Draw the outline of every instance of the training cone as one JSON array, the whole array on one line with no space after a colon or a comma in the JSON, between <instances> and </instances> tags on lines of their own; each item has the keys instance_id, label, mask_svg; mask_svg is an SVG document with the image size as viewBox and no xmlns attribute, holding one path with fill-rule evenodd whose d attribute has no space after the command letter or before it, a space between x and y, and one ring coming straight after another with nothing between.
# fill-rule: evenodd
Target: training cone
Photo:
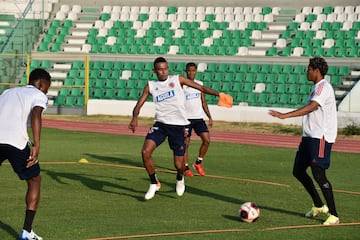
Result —
<instances>
[{"instance_id":1,"label":"training cone","mask_svg":"<svg viewBox=\"0 0 360 240\"><path fill-rule=\"evenodd\" d=\"M88 163L88 160L84 158L82 158L77 162L82 163Z\"/></svg>"}]
</instances>

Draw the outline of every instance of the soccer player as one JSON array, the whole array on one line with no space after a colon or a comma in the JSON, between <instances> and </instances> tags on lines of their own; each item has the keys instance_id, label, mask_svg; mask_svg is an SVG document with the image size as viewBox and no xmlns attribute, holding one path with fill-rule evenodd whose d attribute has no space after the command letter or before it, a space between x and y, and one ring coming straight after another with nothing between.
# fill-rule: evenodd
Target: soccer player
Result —
<instances>
[{"instance_id":1,"label":"soccer player","mask_svg":"<svg viewBox=\"0 0 360 240\"><path fill-rule=\"evenodd\" d=\"M191 134L193 129L198 136L200 136L202 142L199 151L198 156L196 160L193 165L196 170L200 176L206 176L202 166L202 162L207 152L210 142L210 136L208 128L203 118L203 114L205 113L209 120L209 126L212 127L213 121L205 98L205 94L198 90L188 86L184 86L185 98L185 106L187 117L190 122L188 133L186 140L185 167L185 176L192 177L194 175L190 169L188 163L188 152ZM186 64L186 70L187 78L199 84L199 85L203 85L203 81L195 80L195 78L197 71L197 65L192 62Z\"/></svg>"},{"instance_id":2,"label":"soccer player","mask_svg":"<svg viewBox=\"0 0 360 240\"><path fill-rule=\"evenodd\" d=\"M20 233L19 240L43 240L31 229L40 198L40 185L41 181L40 172L40 168L38 159L40 148L40 142L42 113L47 107L47 103L48 99L46 95L51 83L51 77L49 73L42 69L35 69L30 73L29 80L29 85L22 87L17 87L6 90L0 96L0 165L4 160L8 159L14 171L20 179L27 181L26 204L26 209L23 227ZM29 118L32 131L32 143L30 142L27 130L27 124Z\"/></svg>"},{"instance_id":3,"label":"soccer player","mask_svg":"<svg viewBox=\"0 0 360 240\"><path fill-rule=\"evenodd\" d=\"M153 70L157 77L157 81L149 81L145 87L133 110L132 118L129 124L129 129L135 132L138 122L138 117L141 108L151 93L155 106L155 123L149 130L146 136L142 149L142 159L145 167L150 179L150 185L145 197L146 200L152 199L157 191L160 189L161 185L156 175L154 161L152 157L153 151L168 138L169 145L173 152L173 157L174 165L177 171L176 180L176 192L178 196L182 196L185 190L184 175L184 158L186 145L185 138L187 135L187 127L190 123L187 119L185 111L185 95L183 89L183 84L199 90L204 93L219 96L221 100L223 94L209 88L200 85L182 76L176 75L168 76L168 64L165 58L159 57L154 60L154 68Z\"/></svg>"},{"instance_id":4,"label":"soccer player","mask_svg":"<svg viewBox=\"0 0 360 240\"><path fill-rule=\"evenodd\" d=\"M306 217L315 217L321 213L328 214L327 218L323 224L327 225L334 224L338 224L339 220L335 205L332 186L328 180L325 173L330 164L330 157L332 145L335 142L337 134L337 116L336 103L334 91L331 85L324 77L328 70L328 63L323 58L317 57L310 59L307 72L307 79L315 84L307 101L306 105L296 110L285 113L281 113L270 109L269 114L275 117L282 119L294 117L303 116L302 125L303 130L302 139L295 157L293 171L293 175L300 181L312 198L313 206L310 211L305 214ZM317 191L311 178L306 171L308 167L310 167L314 178L319 185L328 206L324 205Z\"/></svg>"}]
</instances>

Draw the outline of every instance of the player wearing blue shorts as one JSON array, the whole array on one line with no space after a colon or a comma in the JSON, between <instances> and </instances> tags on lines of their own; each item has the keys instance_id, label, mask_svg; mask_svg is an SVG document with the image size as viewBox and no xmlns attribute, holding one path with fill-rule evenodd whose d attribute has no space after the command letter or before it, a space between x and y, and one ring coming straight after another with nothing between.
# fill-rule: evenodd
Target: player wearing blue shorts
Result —
<instances>
[{"instance_id":1,"label":"player wearing blue shorts","mask_svg":"<svg viewBox=\"0 0 360 240\"><path fill-rule=\"evenodd\" d=\"M213 123L211 115L205 98L205 94L198 90L184 85L185 99L185 105L187 117L190 122L189 129L189 133L186 139L185 169L185 176L191 177L194 176L188 165L188 156L190 140L192 133L192 129L200 137L202 142L198 152L198 156L196 160L193 165L196 170L200 176L205 176L205 171L203 170L203 166L202 162L207 152L210 142L210 136L208 127L205 122L203 118L204 112L209 120L209 126L212 127ZM200 81L195 79L197 71L197 65L192 62L186 64L186 70L187 78L201 85L204 84Z\"/></svg>"},{"instance_id":2,"label":"player wearing blue shorts","mask_svg":"<svg viewBox=\"0 0 360 240\"><path fill-rule=\"evenodd\" d=\"M334 91L331 85L324 77L329 69L325 59L318 57L310 59L308 67L307 76L308 80L313 82L314 86L312 90L305 106L296 110L286 113L281 113L270 109L269 114L275 117L282 119L293 117L303 116L302 126L303 130L302 139L295 157L293 170L293 174L303 185L313 200L313 206L310 211L305 214L306 217L315 217L321 213L329 214L327 218L324 222L325 225L338 224L339 220L335 205L332 187L325 174L330 165L331 148L336 139L337 133L337 116L336 103ZM326 201L327 205L324 205L316 189L312 180L305 170L310 167L314 178L319 185Z\"/></svg>"},{"instance_id":3,"label":"player wearing blue shorts","mask_svg":"<svg viewBox=\"0 0 360 240\"><path fill-rule=\"evenodd\" d=\"M176 192L178 196L182 196L185 190L184 175L184 157L186 148L185 139L187 135L187 126L190 122L187 119L185 111L184 101L185 97L183 89L184 84L199 90L204 93L219 96L218 92L209 88L200 85L182 76L176 75L168 76L168 64L165 58L160 57L155 59L154 64L154 72L157 77L157 81L149 81L145 87L141 96L137 102L133 110L133 115L128 127L134 132L138 124L138 117L141 108L151 93L155 107L155 124L150 128L143 145L142 150L142 159L145 167L150 179L150 185L145 197L146 200L152 199L161 186L160 182L157 178L156 174L154 161L152 157L153 151L168 138L169 145L173 152L173 157L174 165L177 171L176 180Z\"/></svg>"},{"instance_id":4,"label":"player wearing blue shorts","mask_svg":"<svg viewBox=\"0 0 360 240\"><path fill-rule=\"evenodd\" d=\"M40 185L41 181L40 172L40 167L38 162L38 158L40 147L40 138L42 113L46 108L48 99L46 95L51 83L51 78L48 72L42 69L35 69L30 73L29 80L29 85L22 87L17 87L6 90L0 96L0 164L7 159L10 163L14 171L21 180L25 180L28 186L25 200L26 202L26 210L23 228L20 233L19 240L43 240L31 229L40 198ZM30 143L27 131L27 120L30 119L33 143Z\"/></svg>"}]
</instances>

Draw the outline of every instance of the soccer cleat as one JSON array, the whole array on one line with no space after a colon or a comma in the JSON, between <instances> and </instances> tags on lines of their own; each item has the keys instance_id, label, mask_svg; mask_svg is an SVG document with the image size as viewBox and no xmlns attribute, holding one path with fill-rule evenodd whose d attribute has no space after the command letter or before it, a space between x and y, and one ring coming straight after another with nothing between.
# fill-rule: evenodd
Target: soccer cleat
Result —
<instances>
[{"instance_id":1,"label":"soccer cleat","mask_svg":"<svg viewBox=\"0 0 360 240\"><path fill-rule=\"evenodd\" d=\"M184 172L185 176L189 177L193 177L194 175L190 169L186 169L188 170L184 170L186 171Z\"/></svg>"},{"instance_id":2,"label":"soccer cleat","mask_svg":"<svg viewBox=\"0 0 360 240\"><path fill-rule=\"evenodd\" d=\"M320 207L315 207L314 204L310 211L305 214L306 217L315 217L319 214L322 213L327 214L329 211L328 207L325 205L323 205L323 206L319 208Z\"/></svg>"},{"instance_id":3,"label":"soccer cleat","mask_svg":"<svg viewBox=\"0 0 360 240\"><path fill-rule=\"evenodd\" d=\"M339 218L333 215L329 214L328 218L326 220L323 224L326 225L330 225L339 224Z\"/></svg>"},{"instance_id":4,"label":"soccer cleat","mask_svg":"<svg viewBox=\"0 0 360 240\"><path fill-rule=\"evenodd\" d=\"M155 194L159 189L160 191L161 185L161 184L158 180L157 184L150 184L149 188L146 194L145 195L145 199L148 200L152 199L155 195Z\"/></svg>"},{"instance_id":5,"label":"soccer cleat","mask_svg":"<svg viewBox=\"0 0 360 240\"><path fill-rule=\"evenodd\" d=\"M177 180L176 185L176 192L178 196L182 196L184 194L185 190L185 187L184 178L183 176L182 180Z\"/></svg>"},{"instance_id":6,"label":"soccer cleat","mask_svg":"<svg viewBox=\"0 0 360 240\"><path fill-rule=\"evenodd\" d=\"M20 233L20 235L19 240L43 240L43 238L39 236L34 232L33 231L32 229L31 232L25 231L27 230L22 229Z\"/></svg>"},{"instance_id":7,"label":"soccer cleat","mask_svg":"<svg viewBox=\"0 0 360 240\"><path fill-rule=\"evenodd\" d=\"M202 164L198 164L194 163L193 166L196 171L197 171L200 176L205 176L205 173L202 167Z\"/></svg>"}]
</instances>

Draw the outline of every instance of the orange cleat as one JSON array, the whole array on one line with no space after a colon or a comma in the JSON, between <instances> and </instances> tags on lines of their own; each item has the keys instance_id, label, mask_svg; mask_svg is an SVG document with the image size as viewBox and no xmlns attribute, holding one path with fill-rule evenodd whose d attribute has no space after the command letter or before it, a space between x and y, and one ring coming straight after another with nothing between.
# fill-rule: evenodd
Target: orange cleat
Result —
<instances>
[{"instance_id":1,"label":"orange cleat","mask_svg":"<svg viewBox=\"0 0 360 240\"><path fill-rule=\"evenodd\" d=\"M184 175L188 177L193 177L194 175L190 169L186 169L188 170L185 170Z\"/></svg>"},{"instance_id":2,"label":"orange cleat","mask_svg":"<svg viewBox=\"0 0 360 240\"><path fill-rule=\"evenodd\" d=\"M196 168L196 170L200 176L205 176L205 173L203 169L202 164L198 164L194 163L193 166L195 170Z\"/></svg>"}]
</instances>

